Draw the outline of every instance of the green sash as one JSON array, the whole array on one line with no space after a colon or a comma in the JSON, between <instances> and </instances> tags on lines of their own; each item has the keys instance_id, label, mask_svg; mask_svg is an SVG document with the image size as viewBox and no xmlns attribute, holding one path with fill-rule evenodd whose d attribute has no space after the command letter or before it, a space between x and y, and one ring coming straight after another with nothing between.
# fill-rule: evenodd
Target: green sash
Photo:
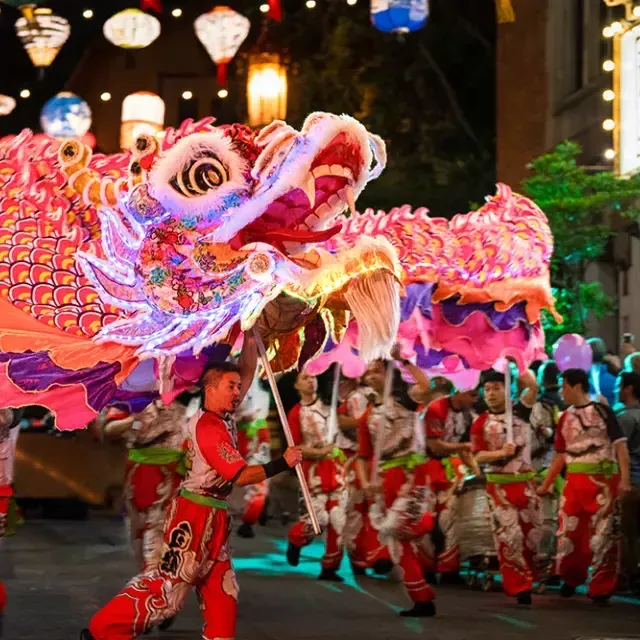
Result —
<instances>
[{"instance_id":1,"label":"green sash","mask_svg":"<svg viewBox=\"0 0 640 640\"><path fill-rule=\"evenodd\" d=\"M142 448L129 449L128 460L135 463L157 466L163 466L178 463L176 472L183 477L186 473L186 456L184 451L173 449L157 447L148 447Z\"/></svg>"},{"instance_id":2,"label":"green sash","mask_svg":"<svg viewBox=\"0 0 640 640\"><path fill-rule=\"evenodd\" d=\"M531 471L531 472L516 474L511 473L495 474L487 474L486 476L487 482L500 485L505 485L526 482L533 479L535 476L535 472Z\"/></svg>"},{"instance_id":3,"label":"green sash","mask_svg":"<svg viewBox=\"0 0 640 640\"><path fill-rule=\"evenodd\" d=\"M567 473L573 473L593 475L604 475L606 479L610 479L611 477L619 472L618 464L611 461L607 460L599 463L579 463L579 462L567 464Z\"/></svg>"},{"instance_id":4,"label":"green sash","mask_svg":"<svg viewBox=\"0 0 640 640\"><path fill-rule=\"evenodd\" d=\"M221 510L228 510L227 502L210 496L204 496L183 488L180 491L180 496L194 503L210 507Z\"/></svg>"},{"instance_id":5,"label":"green sash","mask_svg":"<svg viewBox=\"0 0 640 640\"><path fill-rule=\"evenodd\" d=\"M256 419L255 421L249 422L240 423L238 426L238 430L241 431L246 432L249 439L253 439L257 434L260 429L266 428L268 422L264 419Z\"/></svg>"},{"instance_id":6,"label":"green sash","mask_svg":"<svg viewBox=\"0 0 640 640\"><path fill-rule=\"evenodd\" d=\"M388 460L382 463L380 468L383 472L389 469L403 467L410 471L419 465L426 462L426 456L422 453L411 453Z\"/></svg>"}]
</instances>

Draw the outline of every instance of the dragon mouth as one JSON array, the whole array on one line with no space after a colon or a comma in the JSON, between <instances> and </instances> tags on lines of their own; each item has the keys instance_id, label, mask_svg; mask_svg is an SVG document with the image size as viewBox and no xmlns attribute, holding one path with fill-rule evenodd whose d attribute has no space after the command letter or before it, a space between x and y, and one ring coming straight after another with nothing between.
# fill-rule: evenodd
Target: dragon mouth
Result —
<instances>
[{"instance_id":1,"label":"dragon mouth","mask_svg":"<svg viewBox=\"0 0 640 640\"><path fill-rule=\"evenodd\" d=\"M272 202L260 217L241 231L231 243L240 246L254 242L268 243L289 255L299 252L308 244L324 242L340 231L342 225L334 223L339 215L348 210L355 211L355 186L365 169L365 163L360 141L345 132L341 132L315 157L306 173L298 181L299 186L292 189Z\"/></svg>"}]
</instances>

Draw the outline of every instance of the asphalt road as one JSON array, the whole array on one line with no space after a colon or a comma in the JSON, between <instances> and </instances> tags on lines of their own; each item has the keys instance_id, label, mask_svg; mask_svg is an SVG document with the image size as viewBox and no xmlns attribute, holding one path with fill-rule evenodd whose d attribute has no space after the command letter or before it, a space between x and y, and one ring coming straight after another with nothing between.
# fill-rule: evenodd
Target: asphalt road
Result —
<instances>
[{"instance_id":1,"label":"asphalt road","mask_svg":"<svg viewBox=\"0 0 640 640\"><path fill-rule=\"evenodd\" d=\"M278 524L258 529L258 536L252 540L234 539L235 560L241 591L237 640L356 640L360 637L372 640L427 637L431 640L511 639L564 640L579 638L640 638L640 601L618 597L608 609L596 608L582 595L566 602L553 592L535 597L533 608L524 611L499 592L486 593L462 587L443 587L438 590L436 619L403 620L396 613L407 605L400 583L388 578L354 578L345 562L340 572L348 579L339 586L317 581L322 544L318 542L305 549L299 566L292 570L284 559L286 529ZM0 576L5 580L9 596L3 640L73 640L94 612L131 577L133 566L128 549L123 522L96 516L86 521L31 521L13 537L4 541L0 556ZM194 596L171 630L155 637L175 640L200 639L200 618Z\"/></svg>"}]
</instances>

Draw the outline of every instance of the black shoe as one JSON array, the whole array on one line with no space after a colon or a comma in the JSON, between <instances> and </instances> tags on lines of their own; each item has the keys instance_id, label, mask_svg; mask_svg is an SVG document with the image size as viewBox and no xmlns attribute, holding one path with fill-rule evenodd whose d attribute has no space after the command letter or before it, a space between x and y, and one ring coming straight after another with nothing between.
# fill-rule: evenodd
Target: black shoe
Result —
<instances>
[{"instance_id":1,"label":"black shoe","mask_svg":"<svg viewBox=\"0 0 640 640\"><path fill-rule=\"evenodd\" d=\"M374 572L379 575L386 575L391 572L394 566L393 562L388 559L380 559L375 562L372 567Z\"/></svg>"},{"instance_id":2,"label":"black shoe","mask_svg":"<svg viewBox=\"0 0 640 640\"><path fill-rule=\"evenodd\" d=\"M532 596L531 591L525 591L517 594L516 598L518 605L524 605L528 606L532 605Z\"/></svg>"},{"instance_id":3,"label":"black shoe","mask_svg":"<svg viewBox=\"0 0 640 640\"><path fill-rule=\"evenodd\" d=\"M175 620L175 616L166 619L161 623L157 626L160 631L166 631L170 629L173 624Z\"/></svg>"},{"instance_id":4,"label":"black shoe","mask_svg":"<svg viewBox=\"0 0 640 640\"><path fill-rule=\"evenodd\" d=\"M83 629L80 634L80 640L95 640L88 629Z\"/></svg>"},{"instance_id":5,"label":"black shoe","mask_svg":"<svg viewBox=\"0 0 640 640\"><path fill-rule=\"evenodd\" d=\"M294 566L298 566L301 552L301 548L290 543L289 544L286 555L289 565Z\"/></svg>"},{"instance_id":6,"label":"black shoe","mask_svg":"<svg viewBox=\"0 0 640 640\"><path fill-rule=\"evenodd\" d=\"M464 578L456 571L452 572L442 573L440 577L440 586L445 585L453 586L457 586L466 585ZM429 584L435 584L435 582L431 583ZM424 579L427 579L426 575Z\"/></svg>"},{"instance_id":7,"label":"black shoe","mask_svg":"<svg viewBox=\"0 0 640 640\"><path fill-rule=\"evenodd\" d=\"M575 587L572 586L566 583L563 583L561 589L560 588L560 593L563 598L569 598L573 596L575 592Z\"/></svg>"},{"instance_id":8,"label":"black shoe","mask_svg":"<svg viewBox=\"0 0 640 640\"><path fill-rule=\"evenodd\" d=\"M336 582L344 582L344 578L337 574L336 569L322 569L321 573L318 577L319 580L331 581Z\"/></svg>"},{"instance_id":9,"label":"black shoe","mask_svg":"<svg viewBox=\"0 0 640 640\"><path fill-rule=\"evenodd\" d=\"M436 615L436 609L434 603L431 601L427 602L416 602L412 608L408 610L402 611L398 614L402 617L432 617Z\"/></svg>"},{"instance_id":10,"label":"black shoe","mask_svg":"<svg viewBox=\"0 0 640 640\"><path fill-rule=\"evenodd\" d=\"M594 604L595 605L599 607L606 607L610 606L610 601L609 596L593 596L592 600Z\"/></svg>"},{"instance_id":11,"label":"black shoe","mask_svg":"<svg viewBox=\"0 0 640 640\"><path fill-rule=\"evenodd\" d=\"M362 576L366 575L366 569L367 568L354 566L352 564L352 572L354 576Z\"/></svg>"},{"instance_id":12,"label":"black shoe","mask_svg":"<svg viewBox=\"0 0 640 640\"><path fill-rule=\"evenodd\" d=\"M426 582L430 585L437 585L437 574L434 572L424 572L423 576Z\"/></svg>"},{"instance_id":13,"label":"black shoe","mask_svg":"<svg viewBox=\"0 0 640 640\"><path fill-rule=\"evenodd\" d=\"M240 537L245 538L255 538L255 533L251 524L245 522L239 527L237 532Z\"/></svg>"}]
</instances>

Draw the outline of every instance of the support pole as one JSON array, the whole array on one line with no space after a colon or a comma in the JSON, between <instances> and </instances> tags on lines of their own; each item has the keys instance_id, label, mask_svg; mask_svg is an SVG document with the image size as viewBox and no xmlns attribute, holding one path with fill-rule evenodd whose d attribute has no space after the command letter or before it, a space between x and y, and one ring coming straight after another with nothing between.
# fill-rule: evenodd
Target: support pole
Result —
<instances>
[{"instance_id":1,"label":"support pole","mask_svg":"<svg viewBox=\"0 0 640 640\"><path fill-rule=\"evenodd\" d=\"M375 434L376 438L374 456L372 463L371 476L371 484L375 485L378 479L380 462L382 447L386 434L388 403L389 399L392 395L393 382L395 367L395 362L391 359L387 364L382 403L384 419L381 424L379 433Z\"/></svg>"},{"instance_id":2,"label":"support pole","mask_svg":"<svg viewBox=\"0 0 640 640\"><path fill-rule=\"evenodd\" d=\"M339 387L341 372L341 366L339 362L336 362L334 366L334 376L332 388L331 407L330 420L327 438L328 444L333 444L335 440L338 430L338 417L337 413L339 398Z\"/></svg>"},{"instance_id":3,"label":"support pole","mask_svg":"<svg viewBox=\"0 0 640 640\"><path fill-rule=\"evenodd\" d=\"M507 444L514 444L513 429L513 406L511 388L511 369L510 362L507 360L505 371L505 414L506 430Z\"/></svg>"},{"instance_id":4,"label":"support pole","mask_svg":"<svg viewBox=\"0 0 640 640\"><path fill-rule=\"evenodd\" d=\"M276 405L287 443L289 447L295 446L284 407L278 390L276 381L267 356L258 328L254 324L253 332L260 357L264 366L270 386ZM319 535L321 532L320 526L311 501L311 497L301 465L299 463L295 468L298 479L303 495L305 505L309 514L315 535Z\"/></svg>"}]
</instances>

